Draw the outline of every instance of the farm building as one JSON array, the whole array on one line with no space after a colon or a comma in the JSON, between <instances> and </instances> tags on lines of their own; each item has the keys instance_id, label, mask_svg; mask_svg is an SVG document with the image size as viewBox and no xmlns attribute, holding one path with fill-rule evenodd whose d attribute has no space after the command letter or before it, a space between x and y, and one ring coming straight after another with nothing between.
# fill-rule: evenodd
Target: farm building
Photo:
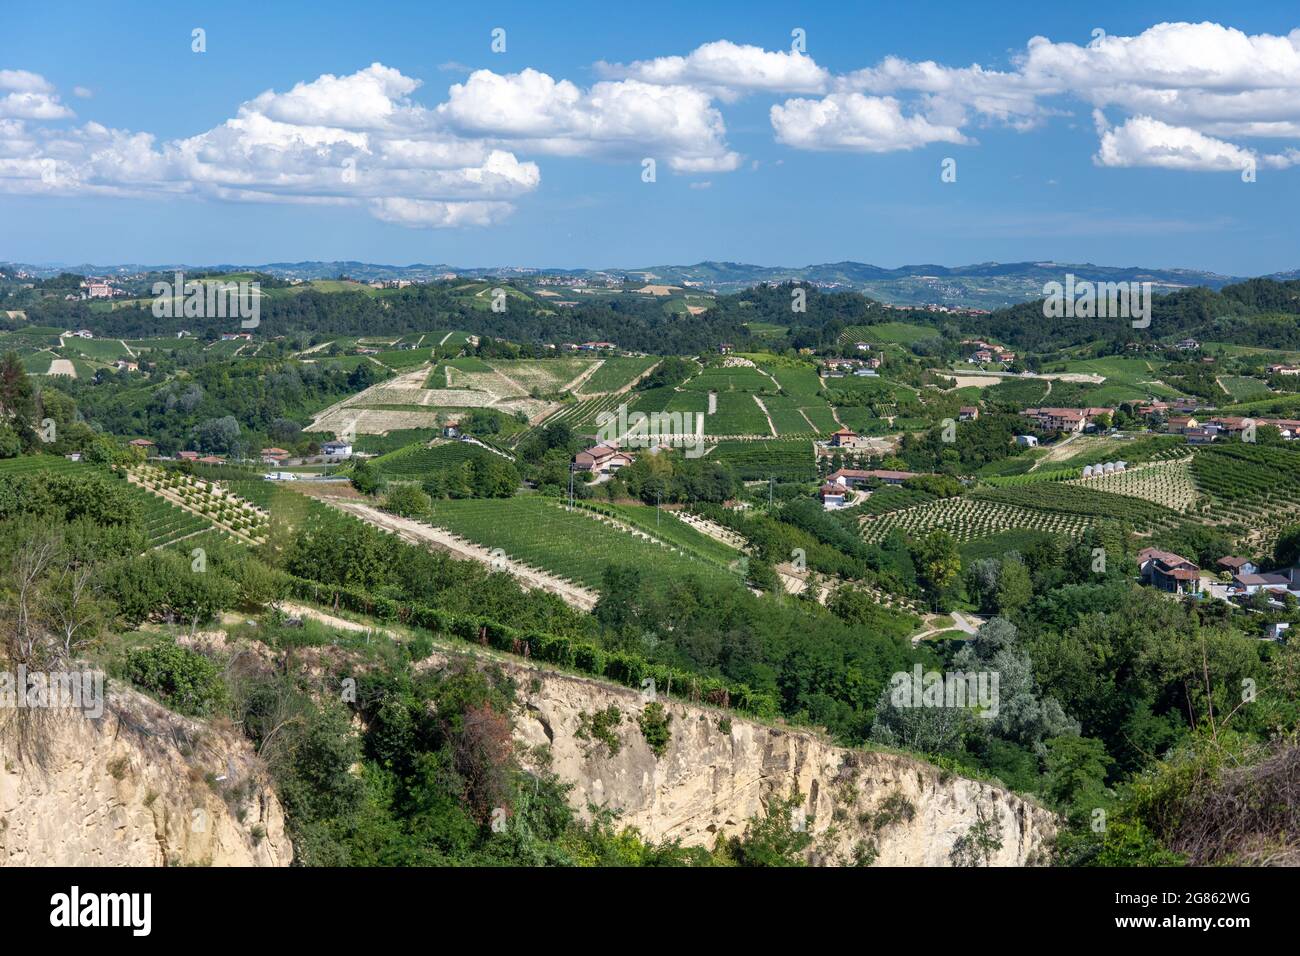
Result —
<instances>
[{"instance_id":1,"label":"farm building","mask_svg":"<svg viewBox=\"0 0 1300 956\"><path fill-rule=\"evenodd\" d=\"M1137 558L1141 579L1145 583L1168 592L1180 594L1195 594L1200 592L1200 570L1196 564L1179 555L1154 548L1147 548L1139 552Z\"/></svg>"}]
</instances>

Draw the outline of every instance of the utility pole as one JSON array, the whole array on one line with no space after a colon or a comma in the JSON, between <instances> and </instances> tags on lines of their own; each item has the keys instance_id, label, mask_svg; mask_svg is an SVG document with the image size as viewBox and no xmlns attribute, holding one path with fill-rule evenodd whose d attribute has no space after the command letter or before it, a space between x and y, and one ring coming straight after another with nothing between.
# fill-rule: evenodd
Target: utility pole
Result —
<instances>
[{"instance_id":1,"label":"utility pole","mask_svg":"<svg viewBox=\"0 0 1300 956\"><path fill-rule=\"evenodd\" d=\"M661 492L656 489L656 527L658 528L660 524L660 510Z\"/></svg>"},{"instance_id":2,"label":"utility pole","mask_svg":"<svg viewBox=\"0 0 1300 956\"><path fill-rule=\"evenodd\" d=\"M574 471L572 465L570 466L569 489L569 505L568 510L571 511L574 505Z\"/></svg>"},{"instance_id":3,"label":"utility pole","mask_svg":"<svg viewBox=\"0 0 1300 956\"><path fill-rule=\"evenodd\" d=\"M770 476L769 481L769 513L773 508L774 484L775 476Z\"/></svg>"}]
</instances>

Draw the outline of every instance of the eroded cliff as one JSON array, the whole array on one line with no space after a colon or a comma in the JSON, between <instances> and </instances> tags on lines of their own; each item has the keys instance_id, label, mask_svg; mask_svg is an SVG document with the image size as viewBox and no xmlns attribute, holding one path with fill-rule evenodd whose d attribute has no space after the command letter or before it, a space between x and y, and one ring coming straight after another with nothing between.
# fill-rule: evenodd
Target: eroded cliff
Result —
<instances>
[{"instance_id":1,"label":"eroded cliff","mask_svg":"<svg viewBox=\"0 0 1300 956\"><path fill-rule=\"evenodd\" d=\"M686 845L713 846L719 833L735 835L775 797L786 798L796 789L802 796L804 825L812 836L811 861L825 866L871 861L880 865L947 866L973 851L980 862L998 866L1046 865L1056 830L1054 815L1035 803L994 785L967 779L903 755L838 747L813 733L763 725L718 710L660 697L672 734L660 757L653 753L637 722L647 701L636 691L527 665L507 662L501 664L518 688L516 739L529 750L545 744L552 769L573 787L569 800L582 813L590 803L619 811L619 821L656 840L679 839ZM614 746L592 734L592 716L613 707L620 714L616 724L603 730ZM457 657L436 654L425 666L455 665Z\"/></svg>"},{"instance_id":2,"label":"eroded cliff","mask_svg":"<svg viewBox=\"0 0 1300 956\"><path fill-rule=\"evenodd\" d=\"M20 755L15 712L0 713L0 865L65 865L69 866L170 865L260 866L289 865L293 848L285 833L283 811L250 744L237 732L181 717L128 688L114 687L109 691L103 716L94 721L75 711L48 712L39 734L29 735Z\"/></svg>"}]
</instances>

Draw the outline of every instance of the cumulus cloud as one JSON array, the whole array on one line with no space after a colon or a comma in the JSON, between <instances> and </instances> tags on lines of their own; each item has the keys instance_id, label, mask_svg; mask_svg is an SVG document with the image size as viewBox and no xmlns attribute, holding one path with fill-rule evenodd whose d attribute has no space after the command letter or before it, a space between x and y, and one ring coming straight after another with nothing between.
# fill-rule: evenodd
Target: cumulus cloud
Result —
<instances>
[{"instance_id":1,"label":"cumulus cloud","mask_svg":"<svg viewBox=\"0 0 1300 956\"><path fill-rule=\"evenodd\" d=\"M898 101L890 97L877 97L852 92L831 94L821 99L793 99L771 107L770 118L778 141L797 148L813 150L855 150L869 152L883 152L913 149L933 142L968 143L968 139L954 126L937 125L920 115L904 115Z\"/></svg>"},{"instance_id":2,"label":"cumulus cloud","mask_svg":"<svg viewBox=\"0 0 1300 956\"><path fill-rule=\"evenodd\" d=\"M408 226L449 227L495 223L513 211L510 201L539 187L539 167L483 140L464 139L438 125L433 112L410 100L419 83L379 63L345 77L327 74L282 93L268 90L241 105L233 117L204 133L159 143L150 133L110 129L94 122L64 128L26 123L18 119L0 120L0 191L42 193L89 193L124 196L175 194L230 201L364 206L375 218ZM17 95L54 96L42 77L10 70L0 78Z\"/></svg>"},{"instance_id":3,"label":"cumulus cloud","mask_svg":"<svg viewBox=\"0 0 1300 956\"><path fill-rule=\"evenodd\" d=\"M708 93L688 86L662 85L634 80L602 81L585 90L566 80L557 80L543 72L527 68L519 73L503 75L486 70L475 71L465 82L452 85L446 102L437 106L436 115L449 128L463 135L488 137L516 149L555 155L624 158L665 155L671 168L680 172L726 171L737 168L741 158L725 146L725 124Z\"/></svg>"},{"instance_id":4,"label":"cumulus cloud","mask_svg":"<svg viewBox=\"0 0 1300 956\"><path fill-rule=\"evenodd\" d=\"M821 93L830 83L830 73L805 54L795 51L768 51L754 45L738 45L726 39L703 44L686 56L669 56L634 62L627 65L598 63L597 68L603 75L634 79L648 83L677 86L688 85L714 90L722 99L732 99L740 92L758 91L778 93Z\"/></svg>"}]
</instances>

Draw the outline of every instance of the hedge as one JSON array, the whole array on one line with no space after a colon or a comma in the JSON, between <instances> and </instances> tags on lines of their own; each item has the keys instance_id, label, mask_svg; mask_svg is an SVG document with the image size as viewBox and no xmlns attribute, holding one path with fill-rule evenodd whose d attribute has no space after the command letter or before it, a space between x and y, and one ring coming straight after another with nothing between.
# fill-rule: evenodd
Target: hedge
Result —
<instances>
[{"instance_id":1,"label":"hedge","mask_svg":"<svg viewBox=\"0 0 1300 956\"><path fill-rule=\"evenodd\" d=\"M324 584L288 574L291 597L344 609L385 621L421 628L506 652L556 664L639 689L647 679L653 680L656 692L691 701L702 701L769 720L779 715L775 694L755 691L743 684L730 684L717 677L703 676L649 661L628 652L609 652L587 642L539 631L526 631L483 618L455 614L425 605L404 603L351 588Z\"/></svg>"}]
</instances>

